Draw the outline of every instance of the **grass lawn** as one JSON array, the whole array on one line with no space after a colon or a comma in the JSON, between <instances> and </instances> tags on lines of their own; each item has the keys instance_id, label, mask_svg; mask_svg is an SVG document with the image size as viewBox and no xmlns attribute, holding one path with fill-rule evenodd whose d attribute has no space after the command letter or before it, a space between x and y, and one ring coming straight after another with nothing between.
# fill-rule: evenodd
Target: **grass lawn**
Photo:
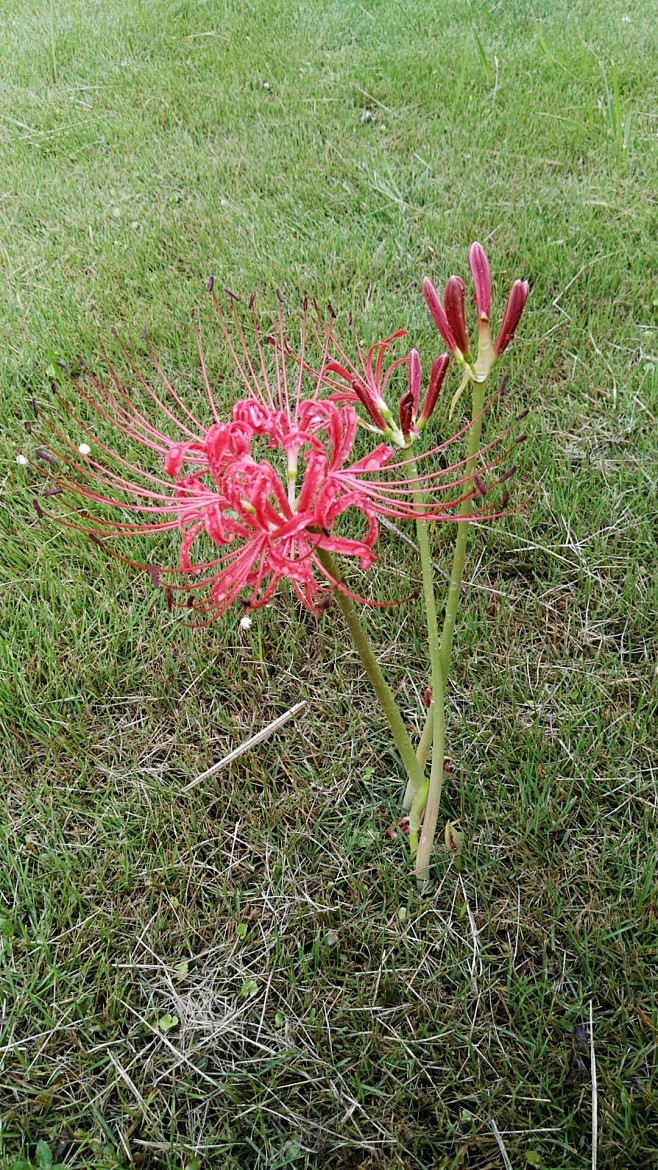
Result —
<instances>
[{"instance_id":1,"label":"grass lawn","mask_svg":"<svg viewBox=\"0 0 658 1170\"><path fill-rule=\"evenodd\" d=\"M598 1169L658 1166L656 805L656 413L658 406L658 117L655 82L658 24L648 0L362 0L49 0L0 0L0 384L2 397L0 709L3 777L0 840L0 1166L172 1168L537 1168L579 1170L593 1165L589 1040L582 1075L566 1084L575 1027L592 1023L598 1076ZM421 899L402 843L381 838L399 806L404 777L337 612L319 624L284 595L245 632L235 612L201 632L183 627L144 580L82 538L35 517L33 468L17 466L33 395L46 402L55 359L98 361L116 323L138 353L142 325L182 384L200 384L189 314L196 307L217 384L226 361L204 288L210 273L242 294L279 288L293 304L307 291L353 315L365 340L408 326L426 362L438 348L418 282L463 271L472 238L488 247L497 309L513 276L531 280L532 296L509 362L513 408L531 407L528 442L512 495L531 501L520 514L472 532L449 700L450 775L441 809L465 834L460 873L439 848L432 894ZM411 728L420 727L425 676L423 604L415 600L390 619L368 612L368 626ZM183 795L188 782L301 698L308 702L299 718L226 770ZM388 533L381 560L404 583L419 576L414 554ZM434 557L449 566L454 528L433 532Z\"/></svg>"}]
</instances>

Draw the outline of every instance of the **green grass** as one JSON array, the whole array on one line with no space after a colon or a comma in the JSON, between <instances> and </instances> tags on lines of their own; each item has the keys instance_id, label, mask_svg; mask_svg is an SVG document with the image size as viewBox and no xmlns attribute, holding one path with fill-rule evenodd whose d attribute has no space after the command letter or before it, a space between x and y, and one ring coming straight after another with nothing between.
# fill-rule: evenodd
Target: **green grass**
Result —
<instances>
[{"instance_id":1,"label":"green grass","mask_svg":"<svg viewBox=\"0 0 658 1170\"><path fill-rule=\"evenodd\" d=\"M599 1168L653 1168L658 1164L656 1054L656 603L655 490L658 382L656 22L645 0L518 0L513 5L381 0L313 2L0 0L0 373L3 401L0 692L4 770L0 876L0 1164L11 1169L59 1158L71 1167L501 1168L497 1126L513 1169L582 1170L592 1164L590 1075L565 1087L573 1028L593 1011L598 1080ZM401 798L401 771L336 614L319 625L284 599L245 635L233 615L201 633L181 628L142 581L83 541L35 520L31 469L16 467L32 396L45 397L54 360L98 359L113 322L138 346L144 323L169 367L198 384L189 313L198 307L214 373L224 362L203 291L209 272L238 291L281 289L292 302L306 290L354 314L364 338L407 325L427 360L437 345L417 284L463 271L471 238L485 242L496 278L496 307L513 276L529 277L533 293L510 364L515 404L531 406L530 439L515 494L532 498L522 515L473 533L448 706L451 774L442 814L458 820L466 841L460 874L439 853L434 894L420 900L402 845L381 840ZM418 726L425 673L420 602L400 611L401 636L370 614L368 624L411 726ZM188 781L301 697L309 701L300 719L216 778L181 796ZM382 561L405 581L419 572L410 552L392 537ZM436 532L434 554L448 565L453 532ZM157 1023L168 1012L180 1022L164 1034Z\"/></svg>"}]
</instances>

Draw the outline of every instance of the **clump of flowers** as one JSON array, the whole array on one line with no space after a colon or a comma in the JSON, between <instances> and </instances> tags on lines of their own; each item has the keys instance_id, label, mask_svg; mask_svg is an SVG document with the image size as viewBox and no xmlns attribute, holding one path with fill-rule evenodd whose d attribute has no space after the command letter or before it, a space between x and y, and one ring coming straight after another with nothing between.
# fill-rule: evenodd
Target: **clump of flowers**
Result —
<instances>
[{"instance_id":1,"label":"clump of flowers","mask_svg":"<svg viewBox=\"0 0 658 1170\"><path fill-rule=\"evenodd\" d=\"M252 296L245 318L232 292L220 298L210 284L215 309L232 361L239 396L226 413L211 385L198 328L194 326L207 402L203 421L171 382L146 338L157 380L155 388L121 345L141 394L126 390L108 358L103 375L85 367L70 375L77 403L53 388L70 422L64 428L50 409L32 408L49 432L48 443L35 451L33 461L49 483L33 505L41 519L46 501L58 496L57 520L86 534L112 554L149 573L154 588L163 585L168 608L183 606L196 624L207 624L239 602L245 629L248 613L270 604L284 582L301 605L320 617L335 596L383 709L408 776L404 805L419 882L427 881L445 768L444 698L469 522L500 516L508 507L509 455L525 437L514 433L519 417L487 443L481 441L482 422L502 389L485 399L484 384L513 336L528 294L527 282L514 283L499 335L492 346L489 321L491 290L487 259L479 243L469 251L478 318L479 354L471 354L465 317L465 286L458 276L449 278L442 303L429 278L423 285L428 306L448 349L433 361L424 393L419 352L395 353L406 334L401 329L363 351L357 338L350 349L335 338L332 309L326 322L317 306L304 305L299 335L293 342L285 326L280 294L273 329L262 331ZM422 566L431 674L427 724L415 748L360 621L355 603L389 605L362 596L345 580L351 565L365 573L375 564L380 520L415 522ZM452 354L463 369L462 383L452 403L471 385L472 417L442 441L426 440ZM439 521L457 522L458 534L441 638L439 633L427 528ZM175 532L180 540L177 565L141 563L120 550L127 538ZM449 821L445 840L461 840ZM424 774L431 748L431 776Z\"/></svg>"}]
</instances>

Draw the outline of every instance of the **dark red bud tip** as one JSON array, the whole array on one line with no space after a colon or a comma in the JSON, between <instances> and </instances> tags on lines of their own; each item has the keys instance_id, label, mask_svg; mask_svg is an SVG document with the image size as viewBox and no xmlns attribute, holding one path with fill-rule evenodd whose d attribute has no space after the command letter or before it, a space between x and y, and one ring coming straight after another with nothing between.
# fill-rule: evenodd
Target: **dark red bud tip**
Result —
<instances>
[{"instance_id":1,"label":"dark red bud tip","mask_svg":"<svg viewBox=\"0 0 658 1170\"><path fill-rule=\"evenodd\" d=\"M250 310L253 309L255 302L256 297L256 293L254 292L250 295L248 306Z\"/></svg>"},{"instance_id":2,"label":"dark red bud tip","mask_svg":"<svg viewBox=\"0 0 658 1170\"><path fill-rule=\"evenodd\" d=\"M499 334L494 345L494 351L498 357L504 352L513 338L526 303L529 293L529 282L517 280L512 285Z\"/></svg>"},{"instance_id":3,"label":"dark red bud tip","mask_svg":"<svg viewBox=\"0 0 658 1170\"><path fill-rule=\"evenodd\" d=\"M173 591L171 586L167 586L165 590L165 597L168 610L171 612L173 608Z\"/></svg>"},{"instance_id":4,"label":"dark red bud tip","mask_svg":"<svg viewBox=\"0 0 658 1170\"><path fill-rule=\"evenodd\" d=\"M429 278L425 278L423 282L423 293L431 315L448 348L457 356L461 356L461 352L458 347L443 306L436 289Z\"/></svg>"},{"instance_id":5,"label":"dark red bud tip","mask_svg":"<svg viewBox=\"0 0 658 1170\"><path fill-rule=\"evenodd\" d=\"M29 421L25 421L24 423L24 427L27 433L30 434L32 433L32 426L30 422Z\"/></svg>"},{"instance_id":6,"label":"dark red bud tip","mask_svg":"<svg viewBox=\"0 0 658 1170\"><path fill-rule=\"evenodd\" d=\"M89 533L89 539L97 546L102 549L105 547L102 541L93 533Z\"/></svg>"},{"instance_id":7,"label":"dark red bud tip","mask_svg":"<svg viewBox=\"0 0 658 1170\"><path fill-rule=\"evenodd\" d=\"M118 339L118 330L117 326L113 325L110 328L111 335Z\"/></svg>"},{"instance_id":8,"label":"dark red bud tip","mask_svg":"<svg viewBox=\"0 0 658 1170\"><path fill-rule=\"evenodd\" d=\"M39 519L43 518L44 513L39 502L36 498L32 498L32 505Z\"/></svg>"},{"instance_id":9,"label":"dark red bud tip","mask_svg":"<svg viewBox=\"0 0 658 1170\"><path fill-rule=\"evenodd\" d=\"M474 477L474 483L480 495L485 496L487 492L487 488L485 482L477 473Z\"/></svg>"},{"instance_id":10,"label":"dark red bud tip","mask_svg":"<svg viewBox=\"0 0 658 1170\"><path fill-rule=\"evenodd\" d=\"M465 287L463 281L457 276L451 276L446 285L444 295L444 305L447 318L458 348L465 354L469 352L469 343L465 317Z\"/></svg>"},{"instance_id":11,"label":"dark red bud tip","mask_svg":"<svg viewBox=\"0 0 658 1170\"><path fill-rule=\"evenodd\" d=\"M225 294L235 301L239 301L240 297L230 289L224 286L223 290Z\"/></svg>"},{"instance_id":12,"label":"dark red bud tip","mask_svg":"<svg viewBox=\"0 0 658 1170\"><path fill-rule=\"evenodd\" d=\"M472 243L468 255L468 260L472 275L474 285L475 299L479 320L489 321L490 316L491 294L491 283L489 266L486 254L481 244L476 241Z\"/></svg>"},{"instance_id":13,"label":"dark red bud tip","mask_svg":"<svg viewBox=\"0 0 658 1170\"><path fill-rule=\"evenodd\" d=\"M63 488L55 488L47 490L42 494L47 497L55 496L61 494L62 494Z\"/></svg>"},{"instance_id":14,"label":"dark red bud tip","mask_svg":"<svg viewBox=\"0 0 658 1170\"><path fill-rule=\"evenodd\" d=\"M421 420L424 425L427 422L433 413L446 374L450 359L448 354L443 354L436 358L432 366L428 391L426 397L421 416Z\"/></svg>"},{"instance_id":15,"label":"dark red bud tip","mask_svg":"<svg viewBox=\"0 0 658 1170\"><path fill-rule=\"evenodd\" d=\"M515 421L518 422L522 421L525 417L529 416L530 411L529 407L516 415Z\"/></svg>"},{"instance_id":16,"label":"dark red bud tip","mask_svg":"<svg viewBox=\"0 0 658 1170\"><path fill-rule=\"evenodd\" d=\"M349 311L347 317L348 326L351 328L353 324L353 316L351 312L352 311Z\"/></svg>"},{"instance_id":17,"label":"dark red bud tip","mask_svg":"<svg viewBox=\"0 0 658 1170\"><path fill-rule=\"evenodd\" d=\"M193 608L194 604L194 599L192 595L188 594L186 601L186 607L189 609Z\"/></svg>"},{"instance_id":18,"label":"dark red bud tip","mask_svg":"<svg viewBox=\"0 0 658 1170\"><path fill-rule=\"evenodd\" d=\"M31 399L32 408L35 417L38 417L38 407L36 397L33 396Z\"/></svg>"},{"instance_id":19,"label":"dark red bud tip","mask_svg":"<svg viewBox=\"0 0 658 1170\"><path fill-rule=\"evenodd\" d=\"M56 459L49 453L43 450L39 450L36 452L36 456L46 462L55 467L57 466Z\"/></svg>"},{"instance_id":20,"label":"dark red bud tip","mask_svg":"<svg viewBox=\"0 0 658 1170\"><path fill-rule=\"evenodd\" d=\"M304 296L303 301L303 311L307 313L308 307L308 296Z\"/></svg>"},{"instance_id":21,"label":"dark red bud tip","mask_svg":"<svg viewBox=\"0 0 658 1170\"><path fill-rule=\"evenodd\" d=\"M153 566L149 566L149 571L152 587L156 590L159 586L159 577L157 568Z\"/></svg>"},{"instance_id":22,"label":"dark red bud tip","mask_svg":"<svg viewBox=\"0 0 658 1170\"><path fill-rule=\"evenodd\" d=\"M425 691L423 698L423 702L425 709L429 709L432 699L432 687L428 686Z\"/></svg>"},{"instance_id":23,"label":"dark red bud tip","mask_svg":"<svg viewBox=\"0 0 658 1170\"><path fill-rule=\"evenodd\" d=\"M212 294L214 287L214 275L209 276L208 285L208 293Z\"/></svg>"},{"instance_id":24,"label":"dark red bud tip","mask_svg":"<svg viewBox=\"0 0 658 1170\"><path fill-rule=\"evenodd\" d=\"M284 304L283 296L281 292L277 287L275 290L277 298L278 299L280 304Z\"/></svg>"},{"instance_id":25,"label":"dark red bud tip","mask_svg":"<svg viewBox=\"0 0 658 1170\"><path fill-rule=\"evenodd\" d=\"M528 434L523 434L519 436L518 436L516 440L516 444L520 445L527 441L528 437Z\"/></svg>"},{"instance_id":26,"label":"dark red bud tip","mask_svg":"<svg viewBox=\"0 0 658 1170\"><path fill-rule=\"evenodd\" d=\"M503 494L501 500L501 508L505 509L507 507L510 498L509 491L506 489Z\"/></svg>"},{"instance_id":27,"label":"dark red bud tip","mask_svg":"<svg viewBox=\"0 0 658 1170\"><path fill-rule=\"evenodd\" d=\"M444 757L443 765L443 769L444 773L448 774L452 772L452 759L449 757Z\"/></svg>"},{"instance_id":28,"label":"dark red bud tip","mask_svg":"<svg viewBox=\"0 0 658 1170\"><path fill-rule=\"evenodd\" d=\"M327 309L331 317L335 320L337 316L337 315L332 306L330 302L328 302L327 305Z\"/></svg>"}]
</instances>

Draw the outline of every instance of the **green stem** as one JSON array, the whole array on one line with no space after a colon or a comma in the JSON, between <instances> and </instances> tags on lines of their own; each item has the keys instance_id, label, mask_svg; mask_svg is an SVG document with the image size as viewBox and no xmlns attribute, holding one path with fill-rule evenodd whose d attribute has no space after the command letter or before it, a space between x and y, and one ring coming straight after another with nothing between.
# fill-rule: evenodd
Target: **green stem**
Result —
<instances>
[{"instance_id":1,"label":"green stem","mask_svg":"<svg viewBox=\"0 0 658 1170\"><path fill-rule=\"evenodd\" d=\"M421 786L423 779L423 774L398 707L374 654L372 647L358 616L353 600L339 589L335 589L335 596L349 629L365 670L385 715L398 751L409 778L415 789ZM318 559L333 579L342 582L342 578L339 570L329 553L317 548Z\"/></svg>"},{"instance_id":2,"label":"green stem","mask_svg":"<svg viewBox=\"0 0 658 1170\"><path fill-rule=\"evenodd\" d=\"M430 551L427 521L418 519L416 523L416 529L421 561L428 639L433 699L432 739L433 744L430 775L425 804L425 820L429 809L436 807L438 815L442 786L445 739L444 683L442 669L433 575L433 565ZM413 850L415 842L415 835L419 810L412 800L414 838L410 841ZM409 466L410 478L419 479L415 460ZM423 505L424 497L421 493L418 504Z\"/></svg>"},{"instance_id":3,"label":"green stem","mask_svg":"<svg viewBox=\"0 0 658 1170\"><path fill-rule=\"evenodd\" d=\"M418 519L416 523L416 530L421 562L428 637L428 644L433 694L442 694L443 688L440 661L440 651L437 615L433 576L433 564L430 550L427 521ZM441 729L443 705L441 704L441 712L436 712L436 717L427 723L416 753L420 768L424 769L431 742L437 734L441 737ZM409 781L403 803L403 809L410 809L417 794L416 787ZM415 459L408 465L408 478L413 481L419 480ZM421 507L425 496L421 493L418 497L418 502ZM429 785L432 787L432 777Z\"/></svg>"},{"instance_id":4,"label":"green stem","mask_svg":"<svg viewBox=\"0 0 658 1170\"><path fill-rule=\"evenodd\" d=\"M457 524L457 534L440 646L440 689L436 688L433 681L433 695L428 717L432 724L434 742L432 764L432 772L438 771L439 778L433 789L431 779L421 834L416 859L416 874L419 884L424 885L429 877L430 860L438 818L442 784L444 740L439 745L436 734L445 736L445 687L450 670L453 638L463 576L467 537L469 525L465 520ZM474 472L480 444L482 421L481 415L484 404L484 385L479 383L472 383L472 425L470 429L466 465L464 475L468 476ZM472 501L464 500L460 507L460 514L463 518L472 512ZM437 715L437 707L441 707L441 715Z\"/></svg>"}]
</instances>

